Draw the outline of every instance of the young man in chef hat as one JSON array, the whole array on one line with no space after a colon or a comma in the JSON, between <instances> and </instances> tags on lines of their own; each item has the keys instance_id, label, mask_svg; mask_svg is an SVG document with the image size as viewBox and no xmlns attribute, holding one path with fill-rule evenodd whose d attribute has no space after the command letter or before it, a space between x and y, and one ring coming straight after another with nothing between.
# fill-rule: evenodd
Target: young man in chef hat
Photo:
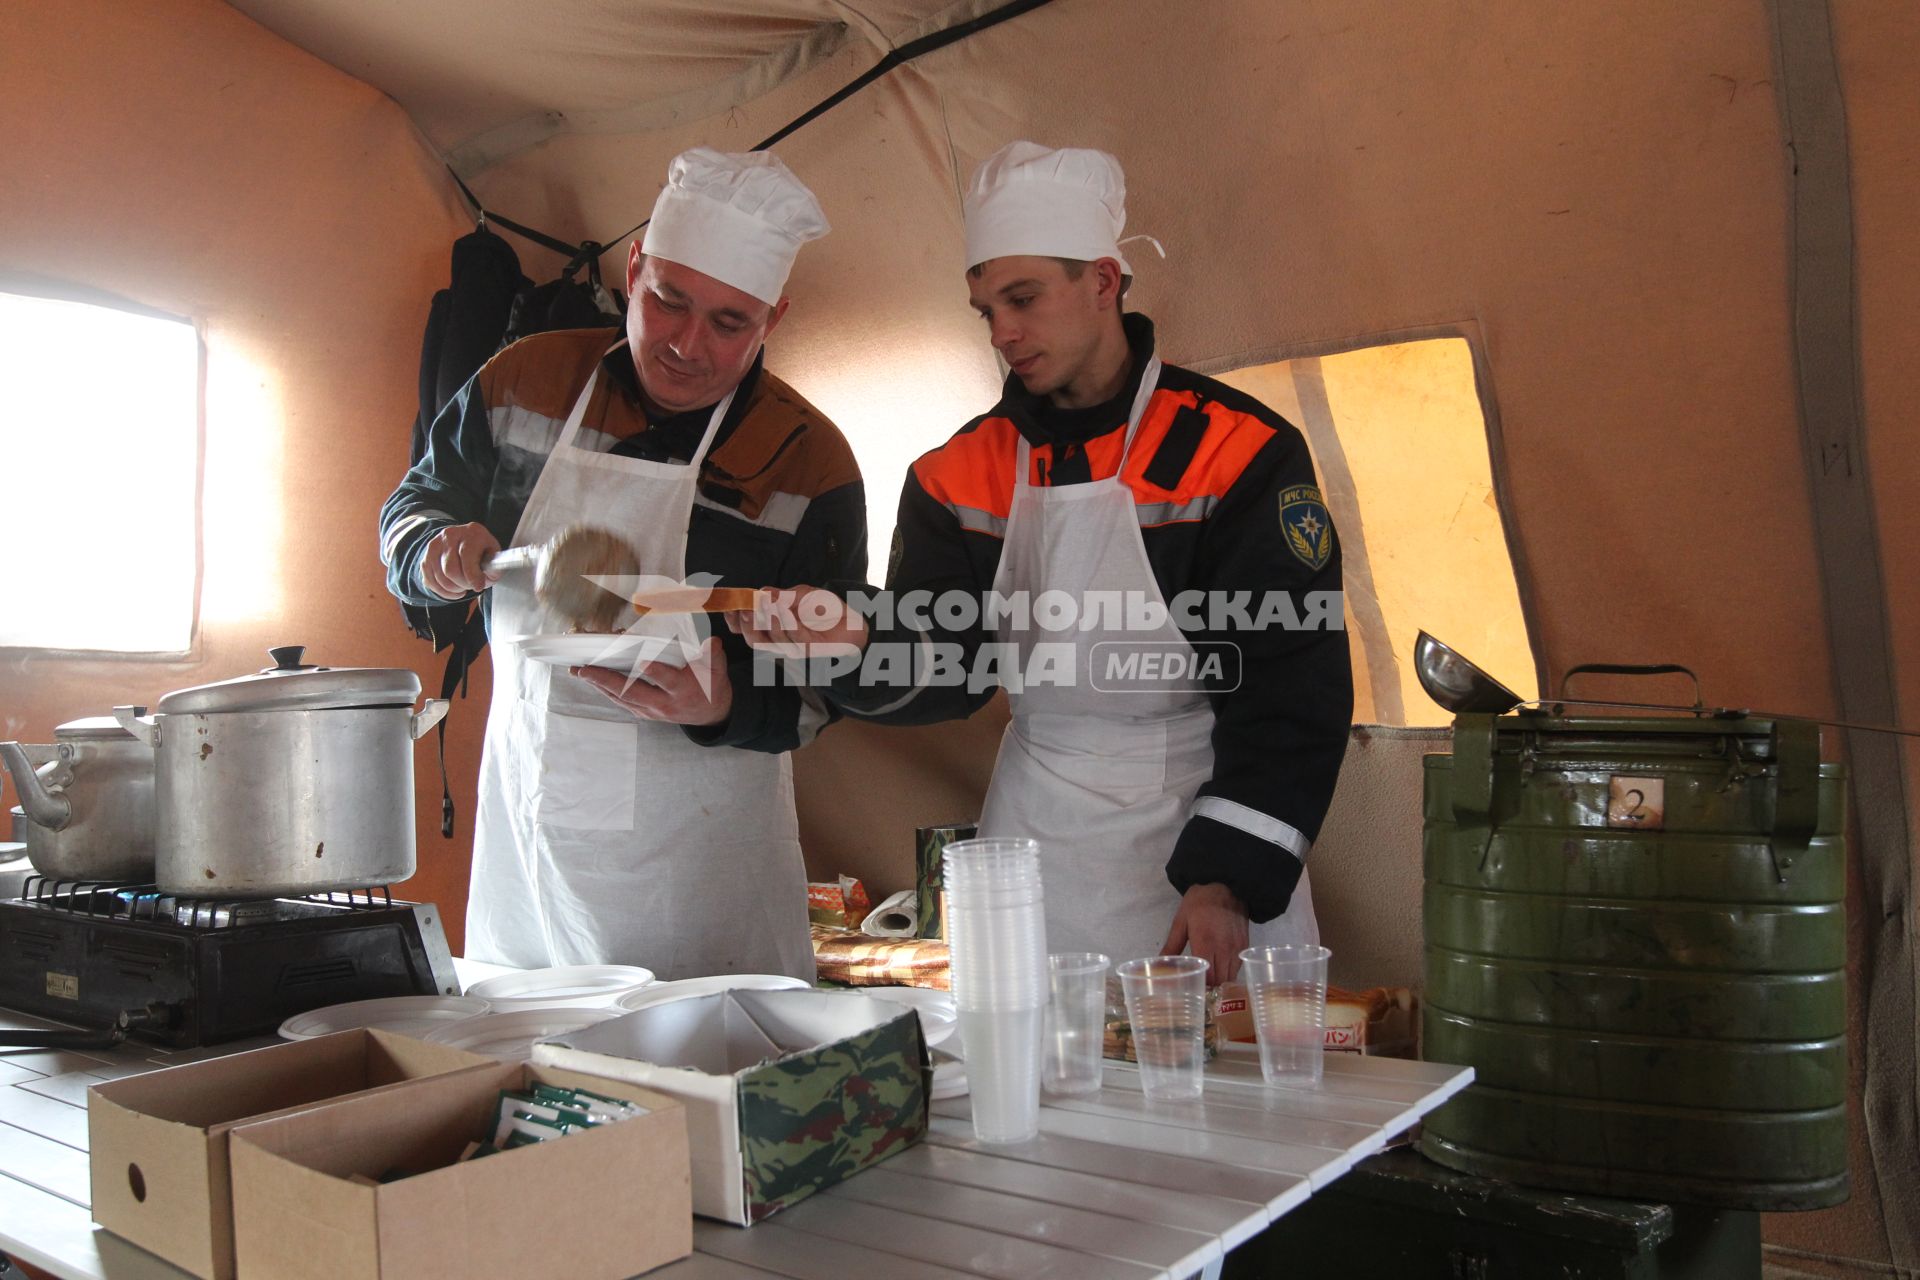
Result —
<instances>
[{"instance_id":1,"label":"young man in chef hat","mask_svg":"<svg viewBox=\"0 0 1920 1280\"><path fill-rule=\"evenodd\" d=\"M850 714L902 724L969 715L992 696L982 682L939 678L1000 646L1012 712L979 823L981 836L1031 836L1040 842L1050 951L1102 951L1116 960L1187 950L1210 961L1210 982L1233 977L1248 942L1318 941L1304 868L1343 759L1353 701L1347 638L1341 626L1339 550L1301 433L1248 395L1158 358L1152 321L1121 306L1133 273L1120 248L1126 190L1118 161L1104 152L1020 142L1006 145L978 168L964 200L968 297L1009 371L998 403L912 467L902 495L889 589L895 602L914 590L990 593L1006 607L955 627L956 609L806 627L808 597L784 593L761 618L730 618L756 645L812 642L916 652L911 680L884 679L872 660L833 679L829 696ZM1066 626L1033 606L1043 593L1063 593L1078 609Z\"/></svg>"},{"instance_id":2,"label":"young man in chef hat","mask_svg":"<svg viewBox=\"0 0 1920 1280\"><path fill-rule=\"evenodd\" d=\"M865 505L858 468L834 424L764 367L764 342L787 314L786 281L800 247L829 230L815 196L775 156L694 149L674 158L646 233L628 256L626 327L531 336L496 355L436 420L426 453L389 500L382 514L382 549L395 595L427 605L487 592L494 685L483 753L467 929L468 956L523 967L602 962L642 965L664 980L738 971L814 976L789 756L835 714L814 692L754 683L746 645L714 638L685 666L662 660L640 670L547 665L515 640L552 627L533 601L531 574L492 574L485 559L502 546L535 545L579 524L608 530L635 548L644 578L759 586L865 575Z\"/></svg>"}]
</instances>

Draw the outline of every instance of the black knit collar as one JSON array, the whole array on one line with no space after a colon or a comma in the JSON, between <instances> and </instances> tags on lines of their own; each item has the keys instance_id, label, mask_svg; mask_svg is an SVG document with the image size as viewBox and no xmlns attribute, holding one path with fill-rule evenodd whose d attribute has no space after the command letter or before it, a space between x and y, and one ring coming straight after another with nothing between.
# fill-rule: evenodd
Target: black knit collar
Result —
<instances>
[{"instance_id":1,"label":"black knit collar","mask_svg":"<svg viewBox=\"0 0 1920 1280\"><path fill-rule=\"evenodd\" d=\"M1132 357L1126 381L1113 398L1096 405L1072 409L1062 408L1043 395L1030 394L1016 375L1010 373L1004 383L1002 396L992 413L1011 419L1031 444L1079 443L1104 435L1126 422L1146 366L1155 349L1154 325L1147 316L1137 313L1124 313L1121 319Z\"/></svg>"}]
</instances>

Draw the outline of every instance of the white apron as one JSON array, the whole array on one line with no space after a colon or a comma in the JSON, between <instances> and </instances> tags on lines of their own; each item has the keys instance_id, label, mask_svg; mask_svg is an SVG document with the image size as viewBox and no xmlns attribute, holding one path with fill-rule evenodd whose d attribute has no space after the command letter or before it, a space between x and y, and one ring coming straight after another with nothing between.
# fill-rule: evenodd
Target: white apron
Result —
<instances>
[{"instance_id":1,"label":"white apron","mask_svg":"<svg viewBox=\"0 0 1920 1280\"><path fill-rule=\"evenodd\" d=\"M785 973L811 981L815 976L806 912L806 877L798 840L790 759L783 754L696 746L677 725L639 720L564 668L527 661L507 638L542 630L542 612L533 597L531 575L508 575L492 587L493 689L482 758L467 926L467 955L478 960L522 967L602 963L645 965L664 981L727 972ZM541 542L576 522L589 522L630 540L644 573L684 580L687 536L699 471L733 397L717 405L690 463L654 462L582 449L576 442L599 375L598 364L561 430L512 539L513 546Z\"/></svg>"},{"instance_id":2,"label":"white apron","mask_svg":"<svg viewBox=\"0 0 1920 1280\"><path fill-rule=\"evenodd\" d=\"M1159 953L1181 900L1164 871L1198 790L1213 774L1213 707L1202 691L1098 691L1090 682L1096 644L1146 642L1161 652L1193 653L1178 626L1168 617L1156 632L1131 631L1109 625L1058 632L1001 629L997 640L1017 646L1023 672L1035 643L1074 645L1075 685L1045 684L1010 693L1012 717L1001 746L981 817L981 836L1030 836L1041 843L1049 952L1097 951L1120 961ZM1085 608L1093 593L1134 593L1166 605L1148 560L1123 462L1113 477L1057 487L1031 485L1029 443L1019 437L1011 508L993 588L996 593L1065 591ZM1286 914L1251 930L1253 945L1319 939L1304 871ZM1130 450L1161 370L1157 356L1145 368L1127 426L1126 453ZM1294 856L1276 846L1273 857Z\"/></svg>"}]
</instances>

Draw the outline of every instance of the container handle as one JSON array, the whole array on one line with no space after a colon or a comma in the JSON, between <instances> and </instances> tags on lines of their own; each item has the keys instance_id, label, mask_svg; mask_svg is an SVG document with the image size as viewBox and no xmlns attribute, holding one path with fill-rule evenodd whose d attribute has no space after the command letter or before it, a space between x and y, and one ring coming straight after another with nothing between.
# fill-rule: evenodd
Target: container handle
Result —
<instances>
[{"instance_id":1,"label":"container handle","mask_svg":"<svg viewBox=\"0 0 1920 1280\"><path fill-rule=\"evenodd\" d=\"M137 739L150 747L157 747L159 735L158 718L146 714L147 709L143 706L117 706L112 709L114 719Z\"/></svg>"},{"instance_id":2,"label":"container handle","mask_svg":"<svg viewBox=\"0 0 1920 1280\"><path fill-rule=\"evenodd\" d=\"M1776 768L1775 811L1769 847L1778 883L1786 883L1786 872L1806 853L1818 824L1820 731L1816 722L1788 718L1776 720L1773 730L1773 755Z\"/></svg>"},{"instance_id":3,"label":"container handle","mask_svg":"<svg viewBox=\"0 0 1920 1280\"><path fill-rule=\"evenodd\" d=\"M451 703L449 699L431 698L426 700L419 712L412 715L410 719L410 735L413 740L417 741L443 719L450 709Z\"/></svg>"},{"instance_id":4,"label":"container handle","mask_svg":"<svg viewBox=\"0 0 1920 1280\"><path fill-rule=\"evenodd\" d=\"M1569 669L1563 676L1561 682L1561 698L1568 699L1569 687L1573 676L1581 674L1597 674L1651 676L1674 674L1684 675L1692 682L1694 693L1692 708L1696 714L1705 714L1705 708L1697 675L1685 666L1677 664L1627 664L1591 663L1577 665Z\"/></svg>"},{"instance_id":5,"label":"container handle","mask_svg":"<svg viewBox=\"0 0 1920 1280\"><path fill-rule=\"evenodd\" d=\"M1493 833L1491 814L1494 777L1493 760L1495 738L1493 714L1463 713L1456 717L1453 730L1452 805L1456 826L1464 833L1470 833L1480 842L1480 865L1484 868Z\"/></svg>"}]
</instances>

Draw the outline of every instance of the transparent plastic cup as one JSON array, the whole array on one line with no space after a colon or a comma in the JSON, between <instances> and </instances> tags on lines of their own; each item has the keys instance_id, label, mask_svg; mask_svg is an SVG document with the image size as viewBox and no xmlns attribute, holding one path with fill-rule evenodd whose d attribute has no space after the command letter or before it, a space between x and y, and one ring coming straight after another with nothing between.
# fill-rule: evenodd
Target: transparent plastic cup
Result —
<instances>
[{"instance_id":1,"label":"transparent plastic cup","mask_svg":"<svg viewBox=\"0 0 1920 1280\"><path fill-rule=\"evenodd\" d=\"M1037 843L1033 840L988 838L953 842L942 852L953 995L963 1041L976 1137L985 1142L1003 1143L1027 1141L1037 1135L1044 1016L1049 992L1043 891Z\"/></svg>"},{"instance_id":2,"label":"transparent plastic cup","mask_svg":"<svg viewBox=\"0 0 1920 1280\"><path fill-rule=\"evenodd\" d=\"M1044 1005L1025 1009L958 1010L959 1029L964 1044L967 1076L975 1135L981 1142L1010 1143L1029 1141L1038 1134L1039 1093Z\"/></svg>"},{"instance_id":3,"label":"transparent plastic cup","mask_svg":"<svg viewBox=\"0 0 1920 1280\"><path fill-rule=\"evenodd\" d=\"M1068 1095L1096 1092L1101 1084L1106 1002L1105 985L1109 957L1096 953L1063 953L1048 956L1050 988L1044 1027L1045 1054L1041 1087L1048 1093Z\"/></svg>"},{"instance_id":4,"label":"transparent plastic cup","mask_svg":"<svg viewBox=\"0 0 1920 1280\"><path fill-rule=\"evenodd\" d=\"M1022 904L987 907L950 901L948 916L952 988L957 1008L1039 1007L1048 1001L1044 907L1036 890Z\"/></svg>"},{"instance_id":5,"label":"transparent plastic cup","mask_svg":"<svg viewBox=\"0 0 1920 1280\"><path fill-rule=\"evenodd\" d=\"M1044 1007L1048 998L1044 903L1037 842L1029 839L988 838L953 842L942 853L953 994L957 1011L1032 1010Z\"/></svg>"},{"instance_id":6,"label":"transparent plastic cup","mask_svg":"<svg viewBox=\"0 0 1920 1280\"><path fill-rule=\"evenodd\" d=\"M1118 968L1145 1097L1158 1100L1186 1100L1201 1097L1203 1086L1206 960L1191 956L1158 956L1125 961Z\"/></svg>"},{"instance_id":7,"label":"transparent plastic cup","mask_svg":"<svg viewBox=\"0 0 1920 1280\"><path fill-rule=\"evenodd\" d=\"M1268 1085L1318 1087L1323 1075L1327 972L1330 949L1313 944L1289 944L1250 948L1241 952L1242 974L1254 1016L1263 1076Z\"/></svg>"}]
</instances>

